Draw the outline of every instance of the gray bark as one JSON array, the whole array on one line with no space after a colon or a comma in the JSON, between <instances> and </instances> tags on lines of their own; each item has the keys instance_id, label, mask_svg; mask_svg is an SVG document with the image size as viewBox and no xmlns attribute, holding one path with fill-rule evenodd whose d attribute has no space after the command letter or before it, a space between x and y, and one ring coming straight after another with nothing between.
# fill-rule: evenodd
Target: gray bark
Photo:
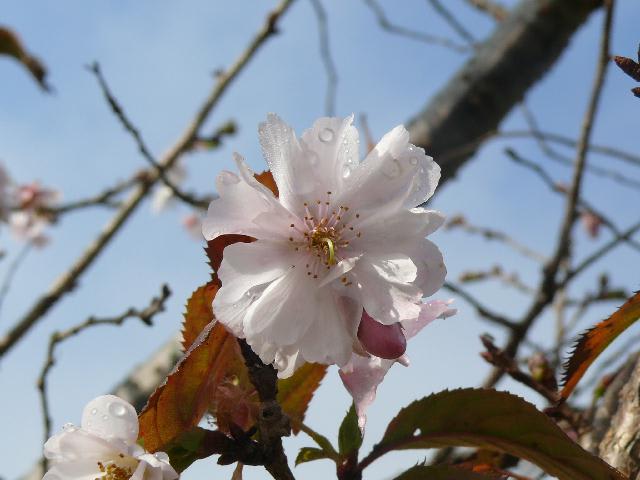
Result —
<instances>
[{"instance_id":1,"label":"gray bark","mask_svg":"<svg viewBox=\"0 0 640 480\"><path fill-rule=\"evenodd\" d=\"M556 61L567 45L571 37L593 11L602 5L602 0L522 0L505 21L499 23L493 34L479 46L476 52L437 95L430 100L422 111L410 121L408 129L413 143L426 149L427 153L433 156L442 168L441 184L454 177L459 168L471 158L481 143L489 137L512 108L522 100L526 93Z\"/></svg>"}]
</instances>

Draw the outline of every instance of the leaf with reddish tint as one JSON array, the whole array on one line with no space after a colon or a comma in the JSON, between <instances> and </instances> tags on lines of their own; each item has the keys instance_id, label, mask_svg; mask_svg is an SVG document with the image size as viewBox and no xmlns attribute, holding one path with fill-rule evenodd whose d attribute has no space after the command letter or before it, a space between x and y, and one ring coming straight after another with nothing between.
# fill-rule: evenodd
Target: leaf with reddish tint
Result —
<instances>
[{"instance_id":1,"label":"leaf with reddish tint","mask_svg":"<svg viewBox=\"0 0 640 480\"><path fill-rule=\"evenodd\" d=\"M306 363L297 370L291 377L284 379L278 380L278 392L277 399L283 410L290 418L294 434L298 433L300 429L300 424L304 419L306 411L315 391L319 386L326 373L327 366L313 363Z\"/></svg>"},{"instance_id":2,"label":"leaf with reddish tint","mask_svg":"<svg viewBox=\"0 0 640 480\"><path fill-rule=\"evenodd\" d=\"M276 198L279 195L278 188L273 177L272 173L268 170L258 174L254 174L255 178L263 185L270 189Z\"/></svg>"},{"instance_id":3,"label":"leaf with reddish tint","mask_svg":"<svg viewBox=\"0 0 640 480\"><path fill-rule=\"evenodd\" d=\"M204 329L214 318L212 307L213 299L219 287L216 283L210 282L194 291L187 302L182 331L183 337L182 345L183 351L187 351L192 344Z\"/></svg>"},{"instance_id":4,"label":"leaf with reddish tint","mask_svg":"<svg viewBox=\"0 0 640 480\"><path fill-rule=\"evenodd\" d=\"M229 245L240 242L249 243L255 240L251 237L237 234L225 234L208 241L205 250L207 256L209 260L209 264L215 274L220 267L223 257L224 248Z\"/></svg>"},{"instance_id":5,"label":"leaf with reddish tint","mask_svg":"<svg viewBox=\"0 0 640 480\"><path fill-rule=\"evenodd\" d=\"M139 417L140 427L140 436L144 441L145 448L152 452L159 450L185 432L196 426L208 408L219 384L228 374L229 369L236 357L237 343L235 337L229 335L221 324L211 322L202 332L165 380L150 397Z\"/></svg>"},{"instance_id":6,"label":"leaf with reddish tint","mask_svg":"<svg viewBox=\"0 0 640 480\"><path fill-rule=\"evenodd\" d=\"M614 313L608 318L584 333L577 342L570 358L566 363L563 378L563 388L561 392L561 398L566 401L588 368L594 361L607 347L614 340L640 317L640 291L630 298Z\"/></svg>"},{"instance_id":7,"label":"leaf with reddish tint","mask_svg":"<svg viewBox=\"0 0 640 480\"><path fill-rule=\"evenodd\" d=\"M388 426L383 438L363 462L365 466L385 453L396 450L465 446L505 452L534 463L549 474L563 480L624 480L624 476L601 459L585 450L572 440L548 417L533 405L512 394L485 389L462 389L451 391L443 391L414 402L400 411Z\"/></svg>"},{"instance_id":8,"label":"leaf with reddish tint","mask_svg":"<svg viewBox=\"0 0 640 480\"><path fill-rule=\"evenodd\" d=\"M31 74L43 90L47 91L51 90L46 81L47 72L45 67L42 62L28 52L23 45L16 33L9 29L4 27L0 27L0 55L7 55L13 57L23 65Z\"/></svg>"}]
</instances>

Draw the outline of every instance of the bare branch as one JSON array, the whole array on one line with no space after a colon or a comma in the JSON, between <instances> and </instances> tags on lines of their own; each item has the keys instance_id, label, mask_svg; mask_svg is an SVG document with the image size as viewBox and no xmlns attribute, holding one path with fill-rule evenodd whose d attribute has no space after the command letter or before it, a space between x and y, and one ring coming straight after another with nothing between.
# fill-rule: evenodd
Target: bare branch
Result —
<instances>
[{"instance_id":1,"label":"bare branch","mask_svg":"<svg viewBox=\"0 0 640 480\"><path fill-rule=\"evenodd\" d=\"M137 318L146 325L151 326L152 322L154 316L164 311L167 298L172 294L167 285L163 285L159 296L153 298L148 306L141 310L131 308L119 315L114 317L98 318L92 316L81 323L64 331L57 331L52 334L49 340L46 359L40 374L38 378L37 385L39 391L43 415L44 429L44 441L48 440L51 435L51 421L47 391L47 377L51 369L55 364L55 349L62 342L72 337L77 335L86 329L99 325L114 325L119 326L125 321L132 318ZM41 460L41 466L42 472L46 472L48 468L48 461L44 456Z\"/></svg>"},{"instance_id":2,"label":"bare branch","mask_svg":"<svg viewBox=\"0 0 640 480\"><path fill-rule=\"evenodd\" d=\"M473 6L477 9L488 14L498 21L504 20L508 15L508 10L503 6L499 3L493 0L467 0L468 3Z\"/></svg>"},{"instance_id":3,"label":"bare branch","mask_svg":"<svg viewBox=\"0 0 640 480\"><path fill-rule=\"evenodd\" d=\"M450 26L465 42L473 47L476 41L474 37L461 23L452 12L445 7L440 0L427 0L432 7Z\"/></svg>"},{"instance_id":4,"label":"bare branch","mask_svg":"<svg viewBox=\"0 0 640 480\"><path fill-rule=\"evenodd\" d=\"M449 39L409 29L392 23L387 17L382 7L378 4L376 0L364 0L365 4L369 7L376 17L378 23L381 28L389 33L398 35L418 41L433 45L443 46L459 53L464 53L470 50L467 46L461 45Z\"/></svg>"},{"instance_id":5,"label":"bare branch","mask_svg":"<svg viewBox=\"0 0 640 480\"><path fill-rule=\"evenodd\" d=\"M98 236L81 254L68 271L62 274L45 294L38 298L29 310L18 322L0 341L0 357L7 353L23 336L40 319L67 293L72 290L83 273L89 267L137 208L159 179L159 172L155 169L147 182L140 185L124 203ZM294 0L282 0L279 4L268 16L265 23L228 71L221 73L217 78L217 82L189 125L176 143L163 157L159 163L164 170L170 169L184 153L188 151L197 138L201 127L230 85L254 56L258 50L276 31L277 23L292 4Z\"/></svg>"},{"instance_id":6,"label":"bare branch","mask_svg":"<svg viewBox=\"0 0 640 480\"><path fill-rule=\"evenodd\" d=\"M564 217L560 230L554 253L543 269L543 276L533 303L524 315L519 323L518 328L511 331L504 350L508 356L515 357L521 343L538 316L553 300L558 287L557 276L561 264L569 257L572 228L575 222L587 150L601 94L609 58L609 45L614 4L613 0L608 0L606 4L605 14L592 89L583 121L576 156L573 179L567 195ZM494 386L504 373L496 368L485 382L485 386Z\"/></svg>"},{"instance_id":7,"label":"bare branch","mask_svg":"<svg viewBox=\"0 0 640 480\"><path fill-rule=\"evenodd\" d=\"M470 224L464 216L460 215L456 215L451 217L444 227L448 231L458 227L468 233L480 235L486 239L491 241L495 240L505 244L524 256L543 263L546 259L543 255L522 244L505 233L491 228L477 226Z\"/></svg>"},{"instance_id":8,"label":"bare branch","mask_svg":"<svg viewBox=\"0 0 640 480\"><path fill-rule=\"evenodd\" d=\"M509 158L516 163L529 169L535 173L550 189L556 193L564 195L568 193L566 188L554 180L551 176L543 167L536 163L523 157L511 148L507 148L505 152ZM628 235L624 236L620 229L604 214L582 198L577 201L580 207L598 217L604 226L609 229L615 237L624 241L636 250L640 251L640 244Z\"/></svg>"},{"instance_id":9,"label":"bare branch","mask_svg":"<svg viewBox=\"0 0 640 480\"><path fill-rule=\"evenodd\" d=\"M164 167L157 162L146 145L138 128L136 128L126 115L123 109L111 91L102 72L98 63L95 62L87 68L95 75L102 91L111 109L123 126L127 132L131 134L141 154L151 165L156 171L161 181L171 190L172 194L187 204L200 209L206 209L212 199L197 199L191 194L184 192L171 181L167 174Z\"/></svg>"},{"instance_id":10,"label":"bare branch","mask_svg":"<svg viewBox=\"0 0 640 480\"><path fill-rule=\"evenodd\" d=\"M32 242L27 242L21 249L8 267L0 289L0 311L10 288L15 275L19 269L32 247Z\"/></svg>"},{"instance_id":11,"label":"bare branch","mask_svg":"<svg viewBox=\"0 0 640 480\"><path fill-rule=\"evenodd\" d=\"M319 0L310 0L317 18L319 32L320 50L320 54L327 76L327 87L325 101L325 114L328 116L333 116L335 112L336 96L336 92L338 80L337 70L331 53L326 11Z\"/></svg>"},{"instance_id":12,"label":"bare branch","mask_svg":"<svg viewBox=\"0 0 640 480\"><path fill-rule=\"evenodd\" d=\"M479 315L488 321L509 329L513 329L517 326L515 322L501 315L491 311L485 307L476 299L467 292L454 284L450 282L445 282L443 286L446 289L457 295L474 307Z\"/></svg>"}]
</instances>

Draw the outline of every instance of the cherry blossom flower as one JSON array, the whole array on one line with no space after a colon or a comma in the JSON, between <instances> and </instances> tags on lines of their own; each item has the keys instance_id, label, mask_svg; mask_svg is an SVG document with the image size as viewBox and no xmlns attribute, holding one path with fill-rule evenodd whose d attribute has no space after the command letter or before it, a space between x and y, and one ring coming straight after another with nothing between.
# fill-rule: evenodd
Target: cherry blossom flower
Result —
<instances>
[{"instance_id":1,"label":"cherry blossom flower","mask_svg":"<svg viewBox=\"0 0 640 480\"><path fill-rule=\"evenodd\" d=\"M372 355L365 356L354 353L349 363L340 369L339 374L345 387L353 398L360 429L364 432L366 421L366 411L375 399L378 385L382 382L389 369L397 362L405 366L409 366L409 360L406 355L402 355L395 359L387 359ZM456 310L449 307L451 302L432 301L422 305L420 314L417 318L401 322L404 338L408 340L414 336L427 325L437 318L445 318L455 314Z\"/></svg>"},{"instance_id":2,"label":"cherry blossom flower","mask_svg":"<svg viewBox=\"0 0 640 480\"><path fill-rule=\"evenodd\" d=\"M33 183L17 186L13 189L10 200L12 211L8 217L8 223L12 234L18 240L30 242L36 246L42 247L49 243L49 239L44 233L51 222L51 218L40 211L42 210L51 207L61 200L61 195L58 191L41 186L38 182L31 182Z\"/></svg>"},{"instance_id":3,"label":"cherry blossom flower","mask_svg":"<svg viewBox=\"0 0 640 480\"><path fill-rule=\"evenodd\" d=\"M234 155L240 174L223 171L216 180L220 197L211 203L203 227L203 234L208 241L222 234L243 234L257 239L252 243L238 243L226 247L218 274L222 285L213 302L214 314L235 336L244 338L265 363L274 364L282 378L289 376L305 361L347 366L355 349L368 348L356 338L364 312L380 325L394 325L398 334L399 322L418 318L421 308L421 299L434 293L441 287L446 271L440 250L425 237L443 225L443 214L421 207L433 194L440 176L440 168L422 149L410 144L408 131L400 125L387 133L363 161L359 161L358 131L352 126L352 118L321 118L299 138L278 116L272 114L258 127L262 150L278 188L278 197L256 180L253 173L239 155ZM398 348L391 354L400 356L404 349Z\"/></svg>"},{"instance_id":4,"label":"cherry blossom flower","mask_svg":"<svg viewBox=\"0 0 640 480\"><path fill-rule=\"evenodd\" d=\"M115 480L176 480L179 474L171 467L167 454L160 452L153 454L145 452L143 448L136 444L139 426L135 409L130 404L118 397L111 395L96 397L84 407L80 428L68 423L63 428L63 432L53 436L44 444L44 454L49 461L50 467L42 480L83 480L92 479Z\"/></svg>"}]
</instances>

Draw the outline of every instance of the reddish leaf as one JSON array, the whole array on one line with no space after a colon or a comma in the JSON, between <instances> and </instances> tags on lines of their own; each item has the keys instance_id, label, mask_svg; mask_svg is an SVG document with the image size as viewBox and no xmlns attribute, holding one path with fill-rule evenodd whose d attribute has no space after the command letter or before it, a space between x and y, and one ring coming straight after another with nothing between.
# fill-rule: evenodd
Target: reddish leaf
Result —
<instances>
[{"instance_id":1,"label":"reddish leaf","mask_svg":"<svg viewBox=\"0 0 640 480\"><path fill-rule=\"evenodd\" d=\"M48 91L51 89L46 82L46 76L47 72L45 67L40 60L30 54L24 47L18 36L12 31L4 27L0 27L0 55L7 55L12 57L22 63L24 67L28 69L31 74L43 90Z\"/></svg>"},{"instance_id":2,"label":"reddish leaf","mask_svg":"<svg viewBox=\"0 0 640 480\"><path fill-rule=\"evenodd\" d=\"M253 176L262 184L271 190L274 196L278 197L279 194L278 189L272 174L269 170L267 170Z\"/></svg>"},{"instance_id":3,"label":"reddish leaf","mask_svg":"<svg viewBox=\"0 0 640 480\"><path fill-rule=\"evenodd\" d=\"M144 441L145 448L152 452L159 450L186 431L197 425L206 411L220 382L224 379L236 353L237 345L235 338L228 334L222 325L211 322L194 342L164 382L151 396L139 417L140 425L140 436Z\"/></svg>"},{"instance_id":4,"label":"reddish leaf","mask_svg":"<svg viewBox=\"0 0 640 480\"><path fill-rule=\"evenodd\" d=\"M213 299L219 287L216 283L211 282L200 287L194 292L187 302L182 332L183 336L182 346L184 351L187 351L206 326L214 319L212 308Z\"/></svg>"},{"instance_id":5,"label":"reddish leaf","mask_svg":"<svg viewBox=\"0 0 640 480\"><path fill-rule=\"evenodd\" d=\"M300 429L300 424L304 419L306 411L315 391L319 386L327 371L327 365L307 363L302 366L290 378L278 380L278 394L277 399L283 410L291 419L292 427L294 434L298 433Z\"/></svg>"},{"instance_id":6,"label":"reddish leaf","mask_svg":"<svg viewBox=\"0 0 640 480\"><path fill-rule=\"evenodd\" d=\"M570 358L566 363L563 378L564 387L561 392L561 398L566 401L588 368L593 362L619 335L640 318L640 291L633 296L629 299L614 313L608 318L584 333L577 342Z\"/></svg>"},{"instance_id":7,"label":"reddish leaf","mask_svg":"<svg viewBox=\"0 0 640 480\"><path fill-rule=\"evenodd\" d=\"M416 465L393 480L422 480L426 479L433 480L496 480L495 476L482 475L478 473L468 471L454 466L444 465L429 466L421 465Z\"/></svg>"},{"instance_id":8,"label":"reddish leaf","mask_svg":"<svg viewBox=\"0 0 640 480\"><path fill-rule=\"evenodd\" d=\"M626 57L620 56L614 56L614 61L621 70L636 81L640 81L640 65L632 59Z\"/></svg>"},{"instance_id":9,"label":"reddish leaf","mask_svg":"<svg viewBox=\"0 0 640 480\"><path fill-rule=\"evenodd\" d=\"M249 243L255 240L251 237L243 235L233 234L225 234L208 241L205 250L207 256L209 260L209 264L214 272L214 275L220 267L223 257L224 248L229 245L240 242Z\"/></svg>"}]
</instances>

